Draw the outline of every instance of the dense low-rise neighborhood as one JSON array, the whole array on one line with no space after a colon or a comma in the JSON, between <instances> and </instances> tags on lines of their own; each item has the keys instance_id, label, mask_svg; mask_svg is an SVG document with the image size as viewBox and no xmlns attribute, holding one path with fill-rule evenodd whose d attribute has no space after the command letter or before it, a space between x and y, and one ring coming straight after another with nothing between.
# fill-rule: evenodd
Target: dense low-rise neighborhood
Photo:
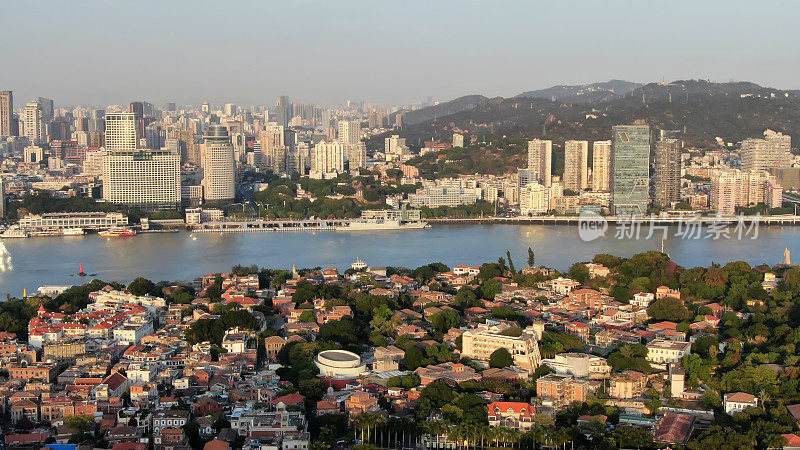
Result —
<instances>
[{"instance_id":1,"label":"dense low-rise neighborhood","mask_svg":"<svg viewBox=\"0 0 800 450\"><path fill-rule=\"evenodd\" d=\"M535 265L534 251L529 251L528 266L517 272L511 259L474 266L370 267L362 262L341 273L337 268L274 270L237 266L229 273L206 274L189 283L154 283L141 277L126 285L93 280L82 286L45 286L39 291L49 294L10 300L2 305L0 347L5 445L16 449L55 444L122 450L234 449L291 450L361 447L436 448L516 446L639 447L683 446L698 448L734 440L744 447L780 448L800 439L795 433L800 415L800 371L795 351L798 316L791 301L800 291L800 270L787 259L782 265L753 267L740 262L706 268L683 269L661 252L647 252L627 259L598 254L592 262L576 264L565 273Z\"/></svg>"}]
</instances>

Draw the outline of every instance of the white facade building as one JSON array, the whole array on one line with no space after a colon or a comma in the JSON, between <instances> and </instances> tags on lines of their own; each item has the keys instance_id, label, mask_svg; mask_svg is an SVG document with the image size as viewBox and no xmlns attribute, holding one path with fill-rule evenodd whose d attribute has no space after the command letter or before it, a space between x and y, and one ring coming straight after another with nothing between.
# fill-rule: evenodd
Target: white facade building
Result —
<instances>
[{"instance_id":1,"label":"white facade building","mask_svg":"<svg viewBox=\"0 0 800 450\"><path fill-rule=\"evenodd\" d=\"M528 142L528 169L534 170L537 174L538 181L545 186L550 186L552 178L552 141L548 140L534 139Z\"/></svg>"},{"instance_id":2,"label":"white facade building","mask_svg":"<svg viewBox=\"0 0 800 450\"><path fill-rule=\"evenodd\" d=\"M136 117L134 113L122 112L124 113L108 113L105 117L105 148L110 152L133 152L137 149L138 135Z\"/></svg>"},{"instance_id":3,"label":"white facade building","mask_svg":"<svg viewBox=\"0 0 800 450\"><path fill-rule=\"evenodd\" d=\"M564 182L564 188L569 189L578 193L588 188L588 141L581 141L571 140L565 142L565 157Z\"/></svg>"},{"instance_id":4,"label":"white facade building","mask_svg":"<svg viewBox=\"0 0 800 450\"><path fill-rule=\"evenodd\" d=\"M214 124L209 127L205 136L205 141L201 146L203 173L203 188L205 201L230 200L235 198L235 186L236 166L234 158L234 150L226 126Z\"/></svg>"},{"instance_id":5,"label":"white facade building","mask_svg":"<svg viewBox=\"0 0 800 450\"><path fill-rule=\"evenodd\" d=\"M612 141L595 141L593 144L593 156L592 179L592 190L595 192L606 191L610 191L611 158Z\"/></svg>"},{"instance_id":6,"label":"white facade building","mask_svg":"<svg viewBox=\"0 0 800 450\"><path fill-rule=\"evenodd\" d=\"M142 150L131 152L114 152L103 157L103 197L105 201L115 203L137 205L155 205L174 206L181 202L180 158L179 154L167 151L157 150Z\"/></svg>"}]
</instances>

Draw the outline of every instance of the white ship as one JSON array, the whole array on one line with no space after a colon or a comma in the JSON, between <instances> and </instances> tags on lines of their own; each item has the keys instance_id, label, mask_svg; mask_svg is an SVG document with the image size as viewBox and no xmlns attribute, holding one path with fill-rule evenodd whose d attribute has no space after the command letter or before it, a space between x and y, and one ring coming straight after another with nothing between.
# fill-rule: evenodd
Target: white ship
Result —
<instances>
[{"instance_id":1,"label":"white ship","mask_svg":"<svg viewBox=\"0 0 800 450\"><path fill-rule=\"evenodd\" d=\"M16 225L13 225L10 227L0 235L0 238L29 238L29 233Z\"/></svg>"},{"instance_id":2,"label":"white ship","mask_svg":"<svg viewBox=\"0 0 800 450\"><path fill-rule=\"evenodd\" d=\"M81 236L85 234L85 232L83 228L66 228L61 231L61 235L66 236Z\"/></svg>"},{"instance_id":3,"label":"white ship","mask_svg":"<svg viewBox=\"0 0 800 450\"><path fill-rule=\"evenodd\" d=\"M351 220L344 226L340 226L334 227L335 231L364 231L387 230L399 230L422 229L428 227L427 222L421 221L405 221L389 219L367 219L361 218Z\"/></svg>"}]
</instances>

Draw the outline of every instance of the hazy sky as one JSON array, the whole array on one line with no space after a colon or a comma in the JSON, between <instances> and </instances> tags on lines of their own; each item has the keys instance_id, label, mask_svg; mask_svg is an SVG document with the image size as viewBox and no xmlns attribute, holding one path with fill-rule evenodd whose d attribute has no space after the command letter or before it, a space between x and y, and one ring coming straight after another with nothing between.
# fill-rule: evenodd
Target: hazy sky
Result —
<instances>
[{"instance_id":1,"label":"hazy sky","mask_svg":"<svg viewBox=\"0 0 800 450\"><path fill-rule=\"evenodd\" d=\"M777 88L800 88L800 29L797 25L800 1L586 1L442 1L438 0L304 1L164 0L108 1L4 1L0 53L0 90L13 89L17 106L37 96L53 98L57 106L125 103L138 99L152 102L274 104L279 94L289 95L293 101L338 104L350 99L400 104L424 101L428 95L439 101L477 92L489 96L508 96L557 84L579 84L616 78L642 82L694 78L746 80Z\"/></svg>"}]
</instances>

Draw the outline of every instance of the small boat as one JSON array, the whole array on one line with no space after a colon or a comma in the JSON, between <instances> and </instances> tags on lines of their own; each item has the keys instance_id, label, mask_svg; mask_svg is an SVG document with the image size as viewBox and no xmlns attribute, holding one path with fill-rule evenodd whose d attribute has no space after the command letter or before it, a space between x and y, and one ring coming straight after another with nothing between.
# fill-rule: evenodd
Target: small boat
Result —
<instances>
[{"instance_id":1,"label":"small boat","mask_svg":"<svg viewBox=\"0 0 800 450\"><path fill-rule=\"evenodd\" d=\"M82 228L66 228L61 231L61 235L64 236L81 236L85 234L84 229Z\"/></svg>"},{"instance_id":2,"label":"small boat","mask_svg":"<svg viewBox=\"0 0 800 450\"><path fill-rule=\"evenodd\" d=\"M110 229L98 232L99 235L103 237L128 237L137 235L136 231L127 227L112 227Z\"/></svg>"},{"instance_id":3,"label":"small boat","mask_svg":"<svg viewBox=\"0 0 800 450\"><path fill-rule=\"evenodd\" d=\"M17 225L13 225L10 227L0 235L1 238L27 238L31 235L28 232L22 229Z\"/></svg>"}]
</instances>

